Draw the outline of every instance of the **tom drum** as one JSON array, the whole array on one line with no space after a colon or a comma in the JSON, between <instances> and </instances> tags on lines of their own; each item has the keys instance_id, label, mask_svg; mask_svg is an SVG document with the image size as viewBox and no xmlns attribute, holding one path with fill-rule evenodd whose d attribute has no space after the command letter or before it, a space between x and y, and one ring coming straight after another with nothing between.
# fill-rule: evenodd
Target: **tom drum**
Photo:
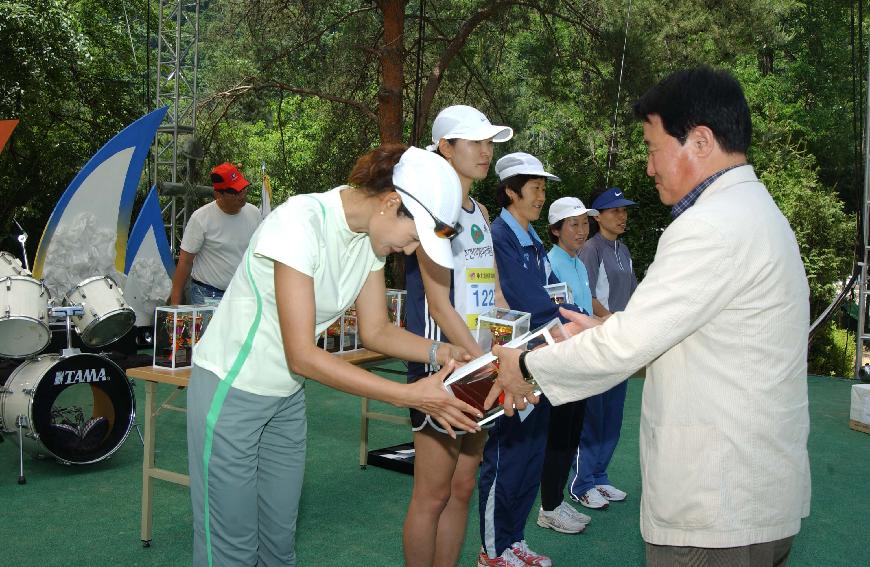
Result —
<instances>
[{"instance_id":1,"label":"tom drum","mask_svg":"<svg viewBox=\"0 0 870 567\"><path fill-rule=\"evenodd\" d=\"M84 344L90 347L98 347L106 345L122 337L134 326L136 317L134 311L125 301L121 290L114 281L104 275L85 279L64 296L64 305L82 304L84 311L82 315L71 318Z\"/></svg>"},{"instance_id":2,"label":"tom drum","mask_svg":"<svg viewBox=\"0 0 870 567\"><path fill-rule=\"evenodd\" d=\"M49 344L51 336L48 321L48 314L50 295L47 288L41 281L25 276L0 276L0 356L11 357L26 357L40 352Z\"/></svg>"}]
</instances>

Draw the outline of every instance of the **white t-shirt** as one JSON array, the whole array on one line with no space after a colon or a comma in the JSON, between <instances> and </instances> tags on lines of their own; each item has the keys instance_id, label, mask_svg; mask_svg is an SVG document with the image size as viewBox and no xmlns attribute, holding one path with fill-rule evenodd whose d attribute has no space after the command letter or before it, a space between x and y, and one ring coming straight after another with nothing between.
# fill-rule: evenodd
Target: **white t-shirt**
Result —
<instances>
[{"instance_id":1,"label":"white t-shirt","mask_svg":"<svg viewBox=\"0 0 870 567\"><path fill-rule=\"evenodd\" d=\"M201 341L197 344L194 355L194 364L214 373L223 380L230 380L232 387L254 394L268 396L289 396L302 387L303 377L291 374L286 363L275 301L274 278L274 261L278 261L314 278L315 296L315 324L311 336L313 341L354 303L370 272L383 269L385 259L375 255L368 234L352 232L347 224L340 194L346 185L321 194L309 194L292 197L270 214L255 233L239 267Z\"/></svg>"},{"instance_id":2,"label":"white t-shirt","mask_svg":"<svg viewBox=\"0 0 870 567\"><path fill-rule=\"evenodd\" d=\"M180 247L185 251L195 255L191 273L193 279L223 290L227 288L260 221L260 214L258 208L248 202L235 216L225 213L218 207L217 202L213 201L194 212L188 220Z\"/></svg>"}]
</instances>

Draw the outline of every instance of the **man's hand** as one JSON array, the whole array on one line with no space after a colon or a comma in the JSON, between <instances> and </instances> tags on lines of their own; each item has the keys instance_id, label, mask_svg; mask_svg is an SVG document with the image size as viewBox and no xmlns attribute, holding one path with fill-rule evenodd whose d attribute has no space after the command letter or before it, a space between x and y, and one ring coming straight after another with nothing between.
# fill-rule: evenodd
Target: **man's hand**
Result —
<instances>
[{"instance_id":1,"label":"man's hand","mask_svg":"<svg viewBox=\"0 0 870 567\"><path fill-rule=\"evenodd\" d=\"M519 356L522 351L495 345L492 352L499 359L499 370L497 379L485 402L484 407L488 409L498 400L500 394L504 394L502 405L507 416L512 416L515 408L520 410L525 409L527 403L538 404L538 398L534 393L534 387L523 379L519 367Z\"/></svg>"},{"instance_id":2,"label":"man's hand","mask_svg":"<svg viewBox=\"0 0 870 567\"><path fill-rule=\"evenodd\" d=\"M569 337L603 324L603 320L566 309L560 307L560 314L569 321L564 327Z\"/></svg>"}]
</instances>

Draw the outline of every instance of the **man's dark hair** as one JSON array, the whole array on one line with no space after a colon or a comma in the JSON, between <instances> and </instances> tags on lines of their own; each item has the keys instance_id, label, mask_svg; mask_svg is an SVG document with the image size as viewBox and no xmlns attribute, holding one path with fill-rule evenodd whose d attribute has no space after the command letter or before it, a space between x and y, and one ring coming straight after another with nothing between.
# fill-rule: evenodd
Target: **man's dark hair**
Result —
<instances>
[{"instance_id":1,"label":"man's dark hair","mask_svg":"<svg viewBox=\"0 0 870 567\"><path fill-rule=\"evenodd\" d=\"M511 205L513 201L511 197L506 193L508 188L518 195L522 196L522 188L529 180L542 178L540 176L519 174L510 177L500 182L496 189L495 199L496 203L499 207L505 208Z\"/></svg>"},{"instance_id":2,"label":"man's dark hair","mask_svg":"<svg viewBox=\"0 0 870 567\"><path fill-rule=\"evenodd\" d=\"M647 91L633 106L633 113L637 119L649 122L649 116L654 114L660 116L666 132L684 145L691 128L702 125L710 128L721 148L728 153L746 153L750 145L752 129L750 113L742 88L736 79L725 71L702 66L675 72Z\"/></svg>"}]
</instances>

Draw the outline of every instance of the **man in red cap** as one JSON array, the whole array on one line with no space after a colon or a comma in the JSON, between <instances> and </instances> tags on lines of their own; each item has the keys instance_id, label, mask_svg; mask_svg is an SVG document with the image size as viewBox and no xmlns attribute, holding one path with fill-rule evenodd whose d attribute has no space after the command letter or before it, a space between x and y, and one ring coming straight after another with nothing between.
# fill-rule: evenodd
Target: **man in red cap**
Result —
<instances>
[{"instance_id":1,"label":"man in red cap","mask_svg":"<svg viewBox=\"0 0 870 567\"><path fill-rule=\"evenodd\" d=\"M191 278L189 302L195 304L220 301L260 221L260 213L256 207L246 202L248 182L236 166L227 162L212 168L211 178L214 189L214 201L196 210L191 216L186 226L180 248L180 253L173 280L169 304L180 304L187 279Z\"/></svg>"}]
</instances>

